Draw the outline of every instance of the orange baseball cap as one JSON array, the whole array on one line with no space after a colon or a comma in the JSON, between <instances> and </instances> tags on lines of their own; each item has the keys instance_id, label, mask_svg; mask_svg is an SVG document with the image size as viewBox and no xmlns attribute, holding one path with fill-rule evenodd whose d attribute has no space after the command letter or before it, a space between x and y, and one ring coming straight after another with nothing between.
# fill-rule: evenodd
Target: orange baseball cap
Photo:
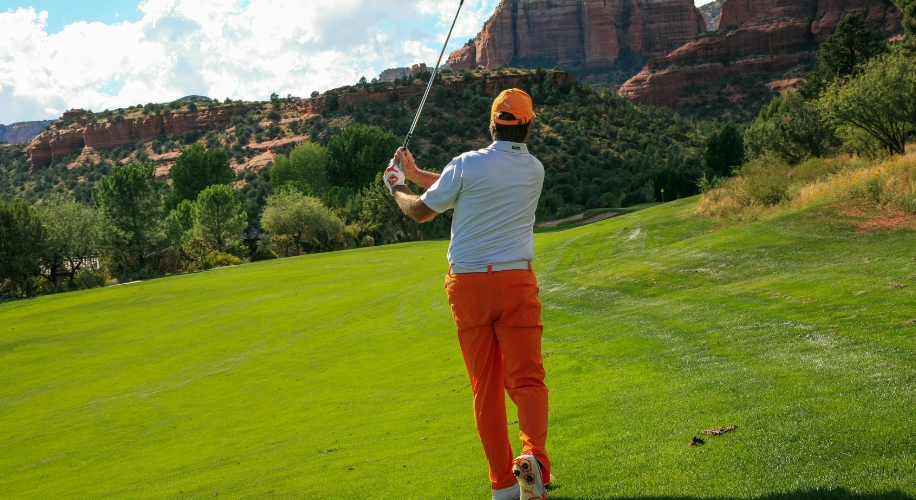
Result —
<instances>
[{"instance_id":1,"label":"orange baseball cap","mask_svg":"<svg viewBox=\"0 0 916 500\"><path fill-rule=\"evenodd\" d=\"M491 111L491 117L495 123L502 125L523 125L537 117L533 110L533 103L531 97L525 92L516 88L505 90L494 100ZM498 112L505 112L510 113L516 117L516 120L505 120L497 119L496 116Z\"/></svg>"}]
</instances>

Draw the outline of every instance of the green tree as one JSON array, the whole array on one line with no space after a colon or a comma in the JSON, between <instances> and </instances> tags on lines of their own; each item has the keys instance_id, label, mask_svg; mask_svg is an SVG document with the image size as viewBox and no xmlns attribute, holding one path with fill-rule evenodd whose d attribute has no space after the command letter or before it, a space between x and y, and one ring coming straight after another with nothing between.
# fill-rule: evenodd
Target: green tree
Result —
<instances>
[{"instance_id":1,"label":"green tree","mask_svg":"<svg viewBox=\"0 0 916 500\"><path fill-rule=\"evenodd\" d=\"M391 132L386 131L374 126L352 125L329 141L327 148L333 161L328 166L328 179L331 185L343 187L358 191L374 182L377 172L382 171L394 154L395 150L401 145L397 137Z\"/></svg>"},{"instance_id":2,"label":"green tree","mask_svg":"<svg viewBox=\"0 0 916 500\"><path fill-rule=\"evenodd\" d=\"M284 189L267 198L267 205L262 216L261 224L263 228L275 235L292 238L298 256L305 243L320 251L341 248L345 243L345 227L343 222L316 198L304 195L293 189Z\"/></svg>"},{"instance_id":3,"label":"green tree","mask_svg":"<svg viewBox=\"0 0 916 500\"><path fill-rule=\"evenodd\" d=\"M45 278L54 283L56 270L64 264L68 272L68 283L72 288L76 274L91 258L96 257L100 246L101 225L98 211L90 206L82 204L68 197L56 195L37 206L47 233L47 244L44 261Z\"/></svg>"},{"instance_id":4,"label":"green tree","mask_svg":"<svg viewBox=\"0 0 916 500\"><path fill-rule=\"evenodd\" d=\"M223 184L217 184L204 189L198 197L194 212L194 231L197 236L204 239L216 250L222 252L239 243L243 229L247 226L247 215L244 211L242 204L231 187Z\"/></svg>"},{"instance_id":5,"label":"green tree","mask_svg":"<svg viewBox=\"0 0 916 500\"><path fill-rule=\"evenodd\" d=\"M187 200L182 200L175 209L171 210L165 221L166 232L168 240L173 247L182 247L187 241L190 233L194 226L194 215L197 205L197 201Z\"/></svg>"},{"instance_id":6,"label":"green tree","mask_svg":"<svg viewBox=\"0 0 916 500\"><path fill-rule=\"evenodd\" d=\"M916 67L910 57L900 54L890 54L870 60L864 67L862 73L843 85L838 82L832 84L819 100L819 105L826 119L841 131L849 127L860 129L875 139L891 154L905 154L906 139L916 124Z\"/></svg>"},{"instance_id":7,"label":"green tree","mask_svg":"<svg viewBox=\"0 0 916 500\"><path fill-rule=\"evenodd\" d=\"M108 176L102 178L93 193L93 198L103 217L103 226L102 237L111 265L111 271L120 276L127 276L136 272L149 271L152 256L161 250L166 241L162 221L162 197L159 186L155 178L155 167L151 164L129 164L112 170Z\"/></svg>"},{"instance_id":8,"label":"green tree","mask_svg":"<svg viewBox=\"0 0 916 500\"><path fill-rule=\"evenodd\" d=\"M836 80L849 77L858 71L863 64L876 56L887 52L888 48L886 42L879 36L872 33L865 27L864 22L860 14L856 13L848 16L838 24L835 31L821 46L817 54L817 62L800 91L807 100L815 99Z\"/></svg>"},{"instance_id":9,"label":"green tree","mask_svg":"<svg viewBox=\"0 0 916 500\"><path fill-rule=\"evenodd\" d=\"M359 222L363 229L373 237L379 244L396 242L400 239L415 240L419 238L420 225L401 211L382 181L382 173L377 173L376 182L362 190L362 205L360 213Z\"/></svg>"},{"instance_id":10,"label":"green tree","mask_svg":"<svg viewBox=\"0 0 916 500\"><path fill-rule=\"evenodd\" d=\"M711 136L707 142L706 159L707 168L713 176L726 177L731 175L733 167L742 165L745 160L745 150L743 138L734 124L728 123L717 133Z\"/></svg>"},{"instance_id":11,"label":"green tree","mask_svg":"<svg viewBox=\"0 0 916 500\"><path fill-rule=\"evenodd\" d=\"M225 150L219 148L207 150L202 144L196 143L184 151L178 158L169 173L173 183L173 188L168 205L174 209L182 200L195 200L200 192L213 184L229 184L235 177L230 165L229 157Z\"/></svg>"},{"instance_id":12,"label":"green tree","mask_svg":"<svg viewBox=\"0 0 916 500\"><path fill-rule=\"evenodd\" d=\"M270 172L272 186L279 188L289 184L304 194L319 196L329 187L328 180L328 172L331 161L331 156L327 149L318 144L311 142L304 142L293 149L288 156L278 155Z\"/></svg>"},{"instance_id":13,"label":"green tree","mask_svg":"<svg viewBox=\"0 0 916 500\"><path fill-rule=\"evenodd\" d=\"M894 0L894 2L897 6L904 14L903 25L911 37L916 37L916 0Z\"/></svg>"},{"instance_id":14,"label":"green tree","mask_svg":"<svg viewBox=\"0 0 916 500\"><path fill-rule=\"evenodd\" d=\"M819 109L814 103L808 102L796 91L790 91L773 99L768 107L764 108L756 120L746 131L744 137L748 153L751 158L757 158L771 152L783 160L791 164L797 164L810 157L823 157L832 154L840 144L834 129L823 121Z\"/></svg>"},{"instance_id":15,"label":"green tree","mask_svg":"<svg viewBox=\"0 0 916 500\"><path fill-rule=\"evenodd\" d=\"M22 200L14 200L8 203L0 199L0 291L7 279L10 284L10 289L14 295L29 296L33 294L32 278L39 275L42 255L46 252L46 232L35 209Z\"/></svg>"}]
</instances>

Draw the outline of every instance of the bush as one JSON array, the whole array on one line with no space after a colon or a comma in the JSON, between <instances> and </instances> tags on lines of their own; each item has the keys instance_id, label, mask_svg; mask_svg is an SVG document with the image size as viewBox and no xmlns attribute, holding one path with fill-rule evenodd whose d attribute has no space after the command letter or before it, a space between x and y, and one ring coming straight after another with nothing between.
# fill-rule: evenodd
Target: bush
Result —
<instances>
[{"instance_id":1,"label":"bush","mask_svg":"<svg viewBox=\"0 0 916 500\"><path fill-rule=\"evenodd\" d=\"M261 248L252 255L250 259L251 262L256 262L270 260L278 259L279 257L276 252L268 248Z\"/></svg>"},{"instance_id":2,"label":"bush","mask_svg":"<svg viewBox=\"0 0 916 500\"><path fill-rule=\"evenodd\" d=\"M75 274L72 290L83 290L102 287L107 285L112 279L108 272L103 266L98 269L82 268Z\"/></svg>"}]
</instances>

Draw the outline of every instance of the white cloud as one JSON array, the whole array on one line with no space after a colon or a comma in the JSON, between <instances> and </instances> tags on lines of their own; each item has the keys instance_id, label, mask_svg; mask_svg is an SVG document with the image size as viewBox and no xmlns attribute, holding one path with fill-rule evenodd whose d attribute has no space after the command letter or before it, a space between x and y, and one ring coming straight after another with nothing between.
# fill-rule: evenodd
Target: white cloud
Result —
<instances>
[{"instance_id":1,"label":"white cloud","mask_svg":"<svg viewBox=\"0 0 916 500\"><path fill-rule=\"evenodd\" d=\"M283 2L278 0L147 0L138 7L143 15L139 21L110 24L78 22L55 34L48 34L46 13L27 8L0 14L0 123L58 117L66 109L76 107L98 110L148 102L165 102L187 94L202 94L221 99L266 99L271 92L304 96L312 92L354 83L362 76L372 78L388 67L424 62L434 65L458 4L428 0L352 0ZM476 34L499 0L466 0L448 51L454 50Z\"/></svg>"}]
</instances>

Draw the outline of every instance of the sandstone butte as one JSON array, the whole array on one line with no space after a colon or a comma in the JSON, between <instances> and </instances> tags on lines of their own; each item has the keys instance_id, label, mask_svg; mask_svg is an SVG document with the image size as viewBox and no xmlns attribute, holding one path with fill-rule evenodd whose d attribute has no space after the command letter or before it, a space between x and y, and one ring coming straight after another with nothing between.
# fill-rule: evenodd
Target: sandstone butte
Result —
<instances>
[{"instance_id":1,"label":"sandstone butte","mask_svg":"<svg viewBox=\"0 0 916 500\"><path fill-rule=\"evenodd\" d=\"M850 14L860 13L871 30L886 36L901 32L902 15L890 0L724 0L720 22L722 29L702 35L663 57L651 59L642 71L619 88L619 93L639 103L676 109L717 94L725 94L733 100L740 98L741 88L727 82L752 78L765 82L774 91L798 85L813 63L818 44L827 39L840 21Z\"/></svg>"},{"instance_id":2,"label":"sandstone butte","mask_svg":"<svg viewBox=\"0 0 916 500\"><path fill-rule=\"evenodd\" d=\"M534 66L539 64L549 67L557 65L569 70L590 72L610 69L622 51L626 49L646 56L656 57L666 55L707 29L702 15L690 0L502 0L479 34L465 47L450 54L448 63L454 70L498 67L502 64Z\"/></svg>"},{"instance_id":3,"label":"sandstone butte","mask_svg":"<svg viewBox=\"0 0 916 500\"><path fill-rule=\"evenodd\" d=\"M26 148L26 153L30 166L30 173L45 167L52 162L76 154L86 157L91 156L93 152L110 149L127 144L150 141L163 134L167 136L181 136L191 132L205 131L228 126L233 116L247 113L248 107L241 104L234 104L205 109L154 116L149 116L112 122L90 123L93 114L89 111L73 110L67 112L46 131L41 133L30 142Z\"/></svg>"}]
</instances>

